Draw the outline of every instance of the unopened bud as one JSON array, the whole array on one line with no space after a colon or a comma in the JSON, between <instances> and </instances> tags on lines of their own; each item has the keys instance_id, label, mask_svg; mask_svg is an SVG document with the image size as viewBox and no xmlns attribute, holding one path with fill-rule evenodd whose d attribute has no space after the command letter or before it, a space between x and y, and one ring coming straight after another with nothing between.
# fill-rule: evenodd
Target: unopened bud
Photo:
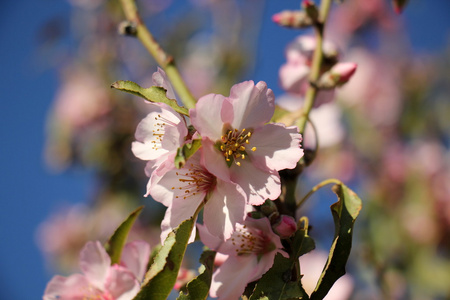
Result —
<instances>
[{"instance_id":1,"label":"unopened bud","mask_svg":"<svg viewBox=\"0 0 450 300\"><path fill-rule=\"evenodd\" d=\"M286 10L272 16L272 20L279 25L284 27L295 28L305 28L310 26L313 24L313 20L309 17L305 11L290 11Z\"/></svg>"},{"instance_id":2,"label":"unopened bud","mask_svg":"<svg viewBox=\"0 0 450 300\"><path fill-rule=\"evenodd\" d=\"M267 200L261 205L260 210L264 215L268 217L269 216L275 212L279 212L278 211L276 204L273 201L269 200Z\"/></svg>"},{"instance_id":3,"label":"unopened bud","mask_svg":"<svg viewBox=\"0 0 450 300\"><path fill-rule=\"evenodd\" d=\"M317 87L321 89L331 89L344 84L352 77L355 72L357 68L357 64L349 62L347 63L338 63L334 66L327 72L326 72L321 76L316 84Z\"/></svg>"},{"instance_id":4,"label":"unopened bud","mask_svg":"<svg viewBox=\"0 0 450 300\"><path fill-rule=\"evenodd\" d=\"M274 232L278 234L282 239L287 238L291 236L295 233L297 229L297 225L295 220L293 217L286 215L281 215L277 223L274 224L273 227Z\"/></svg>"},{"instance_id":5,"label":"unopened bud","mask_svg":"<svg viewBox=\"0 0 450 300\"><path fill-rule=\"evenodd\" d=\"M303 0L302 5L302 7L306 13L308 17L310 17L313 22L317 22L318 21L319 13L317 6L315 5L313 1L309 0Z\"/></svg>"},{"instance_id":6,"label":"unopened bud","mask_svg":"<svg viewBox=\"0 0 450 300\"><path fill-rule=\"evenodd\" d=\"M397 14L403 13L402 12L406 6L409 0L393 0L392 2L394 10Z\"/></svg>"},{"instance_id":7,"label":"unopened bud","mask_svg":"<svg viewBox=\"0 0 450 300\"><path fill-rule=\"evenodd\" d=\"M258 211L252 211L247 213L247 216L252 218L255 219L260 219L265 217L265 216L262 212Z\"/></svg>"}]
</instances>

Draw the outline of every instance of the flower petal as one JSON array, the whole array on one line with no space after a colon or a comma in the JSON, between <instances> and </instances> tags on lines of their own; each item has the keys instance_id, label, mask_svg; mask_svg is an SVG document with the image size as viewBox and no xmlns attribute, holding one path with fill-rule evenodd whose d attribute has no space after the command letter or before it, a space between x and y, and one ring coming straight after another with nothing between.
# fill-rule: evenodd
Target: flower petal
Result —
<instances>
[{"instance_id":1,"label":"flower petal","mask_svg":"<svg viewBox=\"0 0 450 300\"><path fill-rule=\"evenodd\" d=\"M204 224L210 233L222 239L228 239L235 228L235 224L243 222L245 215L246 198L244 193L237 185L218 180L216 186L204 208L204 215L203 213Z\"/></svg>"},{"instance_id":2,"label":"flower petal","mask_svg":"<svg viewBox=\"0 0 450 300\"><path fill-rule=\"evenodd\" d=\"M147 242L143 241L134 241L126 244L123 249L121 257L120 264L124 266L134 274L138 281L142 281L145 274L150 255L150 246Z\"/></svg>"},{"instance_id":3,"label":"flower petal","mask_svg":"<svg viewBox=\"0 0 450 300\"><path fill-rule=\"evenodd\" d=\"M267 199L275 200L280 195L281 191L281 187L279 174L275 171L266 170L266 171L260 169L247 160L243 160L241 166L232 165L230 168L232 173L231 176L231 180L240 186L248 197L248 204L255 205L261 205Z\"/></svg>"},{"instance_id":4,"label":"flower petal","mask_svg":"<svg viewBox=\"0 0 450 300\"><path fill-rule=\"evenodd\" d=\"M129 270L125 268L118 265L111 266L105 286L108 293L113 299L118 300L132 300L140 290L140 283L136 279L133 273Z\"/></svg>"},{"instance_id":5,"label":"flower petal","mask_svg":"<svg viewBox=\"0 0 450 300\"><path fill-rule=\"evenodd\" d=\"M49 283L48 283L44 293L43 300L73 300L84 299L86 291L89 291L89 283L88 279L84 276L80 274L75 274L68 277L59 276L59 275L53 277Z\"/></svg>"},{"instance_id":6,"label":"flower petal","mask_svg":"<svg viewBox=\"0 0 450 300\"><path fill-rule=\"evenodd\" d=\"M201 163L209 172L222 180L229 182L230 180L230 171L227 165L224 157L222 153L217 149L215 147L212 141L206 138L202 140L202 158Z\"/></svg>"},{"instance_id":7,"label":"flower petal","mask_svg":"<svg viewBox=\"0 0 450 300\"><path fill-rule=\"evenodd\" d=\"M157 86L162 87L167 90L166 95L169 99L176 99L175 94L169 80L168 79L164 70L158 67L157 72L154 72L152 76L152 80L153 84Z\"/></svg>"},{"instance_id":8,"label":"flower petal","mask_svg":"<svg viewBox=\"0 0 450 300\"><path fill-rule=\"evenodd\" d=\"M83 272L90 283L101 290L103 290L105 281L111 264L111 260L106 251L102 245L98 240L94 242L90 241L83 248L80 253L80 267Z\"/></svg>"},{"instance_id":9,"label":"flower petal","mask_svg":"<svg viewBox=\"0 0 450 300\"><path fill-rule=\"evenodd\" d=\"M207 137L214 141L219 140L222 134L223 125L221 113L223 109L225 98L224 96L216 94L210 94L200 98L196 104L196 107L190 110L190 114L191 120L192 125L201 133L202 137Z\"/></svg>"},{"instance_id":10,"label":"flower petal","mask_svg":"<svg viewBox=\"0 0 450 300\"><path fill-rule=\"evenodd\" d=\"M256 256L252 255L250 256L230 256L213 274L210 292L210 297L218 297L222 300L235 300L240 298L244 291L247 284L250 282L249 279L254 277L254 267L258 264Z\"/></svg>"},{"instance_id":11,"label":"flower petal","mask_svg":"<svg viewBox=\"0 0 450 300\"><path fill-rule=\"evenodd\" d=\"M266 82L259 82L255 85L253 81L246 81L235 85L231 88L229 100L233 107L234 117L231 124L233 128L240 130L246 128L254 128L262 125L270 120L274 112L274 96L272 90L267 88Z\"/></svg>"},{"instance_id":12,"label":"flower petal","mask_svg":"<svg viewBox=\"0 0 450 300\"><path fill-rule=\"evenodd\" d=\"M303 155L303 149L300 148L300 144L302 137L298 132L298 128L294 126L286 128L284 124L266 124L266 125L255 130L250 140L249 148L255 146L257 150L252 153L252 162L260 168L263 169L268 168L272 170L293 169Z\"/></svg>"}]
</instances>

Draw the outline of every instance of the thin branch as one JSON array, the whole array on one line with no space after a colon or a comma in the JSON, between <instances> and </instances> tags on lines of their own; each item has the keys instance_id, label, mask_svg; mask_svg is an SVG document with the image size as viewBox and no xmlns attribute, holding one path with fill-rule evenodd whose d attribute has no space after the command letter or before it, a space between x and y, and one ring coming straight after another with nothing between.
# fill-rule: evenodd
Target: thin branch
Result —
<instances>
[{"instance_id":1,"label":"thin branch","mask_svg":"<svg viewBox=\"0 0 450 300\"><path fill-rule=\"evenodd\" d=\"M140 18L136 4L134 0L120 0L127 20L136 26L136 36L156 61L165 71L169 79L184 105L189 109L195 106L196 101L187 87L175 65L173 57L167 54L158 43Z\"/></svg>"}]
</instances>

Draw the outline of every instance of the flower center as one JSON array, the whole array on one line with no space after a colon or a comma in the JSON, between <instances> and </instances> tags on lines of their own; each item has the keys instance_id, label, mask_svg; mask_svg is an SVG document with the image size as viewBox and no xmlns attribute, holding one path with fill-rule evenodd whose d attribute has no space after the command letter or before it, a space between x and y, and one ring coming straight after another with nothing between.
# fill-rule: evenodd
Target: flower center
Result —
<instances>
[{"instance_id":1,"label":"flower center","mask_svg":"<svg viewBox=\"0 0 450 300\"><path fill-rule=\"evenodd\" d=\"M153 150L157 150L161 148L162 148L162 143L163 137L165 133L165 127L168 126L175 127L178 125L177 124L165 117L160 114L158 114L154 117L155 121L155 122L152 123L153 127L152 133L153 137L152 142L151 140Z\"/></svg>"},{"instance_id":2,"label":"flower center","mask_svg":"<svg viewBox=\"0 0 450 300\"><path fill-rule=\"evenodd\" d=\"M270 243L265 236L264 233L258 230L249 230L246 225L240 226L237 223L236 230L232 235L231 240L232 244L235 248L236 255L251 255L249 254L261 255L267 252L267 244Z\"/></svg>"},{"instance_id":3,"label":"flower center","mask_svg":"<svg viewBox=\"0 0 450 300\"><path fill-rule=\"evenodd\" d=\"M178 180L181 184L177 187L172 187L172 190L178 189L182 192L174 197L176 198L181 198L185 199L189 197L198 195L200 193L205 194L212 190L215 186L216 182L216 178L202 167L196 164L190 163L189 167L183 169L183 171L176 172L177 177L178 175Z\"/></svg>"},{"instance_id":4,"label":"flower center","mask_svg":"<svg viewBox=\"0 0 450 300\"><path fill-rule=\"evenodd\" d=\"M238 166L242 165L239 160L244 160L247 155L247 149L252 132L245 129L245 128L240 131L236 129L227 130L225 134L221 136L221 140L219 146L220 151L224 154L226 161L229 167L234 162ZM256 147L252 147L251 150L256 152Z\"/></svg>"}]
</instances>

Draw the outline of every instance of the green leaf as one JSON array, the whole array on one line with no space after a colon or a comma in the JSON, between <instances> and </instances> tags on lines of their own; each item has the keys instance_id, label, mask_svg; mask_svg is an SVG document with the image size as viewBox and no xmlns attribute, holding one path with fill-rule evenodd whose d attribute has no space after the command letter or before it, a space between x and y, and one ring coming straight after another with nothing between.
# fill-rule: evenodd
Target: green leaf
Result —
<instances>
[{"instance_id":1,"label":"green leaf","mask_svg":"<svg viewBox=\"0 0 450 300\"><path fill-rule=\"evenodd\" d=\"M155 258L153 263L145 276L143 284L139 293L135 296L134 300L145 300L149 299L156 300L160 300L167 299L175 284L178 274L179 269L181 265L189 239L191 233L195 223L196 215L184 221L175 229L169 234L159 252Z\"/></svg>"},{"instance_id":2,"label":"green leaf","mask_svg":"<svg viewBox=\"0 0 450 300\"><path fill-rule=\"evenodd\" d=\"M296 253L295 254L292 259L298 260L299 257L315 249L315 243L313 239L308 235L306 230L302 229L299 229L295 234L293 238L292 249L293 247L293 253Z\"/></svg>"},{"instance_id":3,"label":"green leaf","mask_svg":"<svg viewBox=\"0 0 450 300\"><path fill-rule=\"evenodd\" d=\"M188 109L185 108L178 105L175 99L169 99L166 95L166 90L161 87L153 86L149 88L143 88L136 83L131 81L124 81L120 80L113 83L111 87L119 90L127 92L131 94L139 96L151 102L160 103L164 103L168 105L172 108L177 112L184 115L189 116Z\"/></svg>"},{"instance_id":4,"label":"green leaf","mask_svg":"<svg viewBox=\"0 0 450 300\"><path fill-rule=\"evenodd\" d=\"M358 196L351 190L343 184L337 184L333 187L333 191L338 195L338 202L334 203L331 208L335 225L335 236L332 244L327 262L321 275L314 291L311 296L311 300L318 300L324 298L332 286L339 278L345 274L345 267L351 250L353 230L354 223L362 207L362 203Z\"/></svg>"},{"instance_id":5,"label":"green leaf","mask_svg":"<svg viewBox=\"0 0 450 300\"><path fill-rule=\"evenodd\" d=\"M203 272L187 284L187 295L182 290L177 300L197 300L206 299L208 296L212 277L213 271L214 260L216 252L209 250L205 250L200 257L200 261L203 265Z\"/></svg>"},{"instance_id":6,"label":"green leaf","mask_svg":"<svg viewBox=\"0 0 450 300\"><path fill-rule=\"evenodd\" d=\"M191 142L193 143L187 143L185 144L181 147L177 149L177 153L174 160L176 168L179 169L183 167L188 159L193 155L194 155L197 150L201 147L202 143L201 144L201 139L196 139Z\"/></svg>"},{"instance_id":7,"label":"green leaf","mask_svg":"<svg viewBox=\"0 0 450 300\"><path fill-rule=\"evenodd\" d=\"M306 299L305 300L309 299L307 294L302 287L300 281L300 276L293 276L296 272L295 270L296 266L293 262L293 259L283 257L279 252L275 258L272 268L263 275L257 284L253 293L250 298L250 300L260 300L264 299L277 300Z\"/></svg>"},{"instance_id":8,"label":"green leaf","mask_svg":"<svg viewBox=\"0 0 450 300\"><path fill-rule=\"evenodd\" d=\"M106 244L105 247L106 250L111 259L111 265L114 264L119 263L123 247L125 245L129 231L130 231L135 221L141 212L144 207L141 206L130 214L126 220L119 226L110 238Z\"/></svg>"}]
</instances>

